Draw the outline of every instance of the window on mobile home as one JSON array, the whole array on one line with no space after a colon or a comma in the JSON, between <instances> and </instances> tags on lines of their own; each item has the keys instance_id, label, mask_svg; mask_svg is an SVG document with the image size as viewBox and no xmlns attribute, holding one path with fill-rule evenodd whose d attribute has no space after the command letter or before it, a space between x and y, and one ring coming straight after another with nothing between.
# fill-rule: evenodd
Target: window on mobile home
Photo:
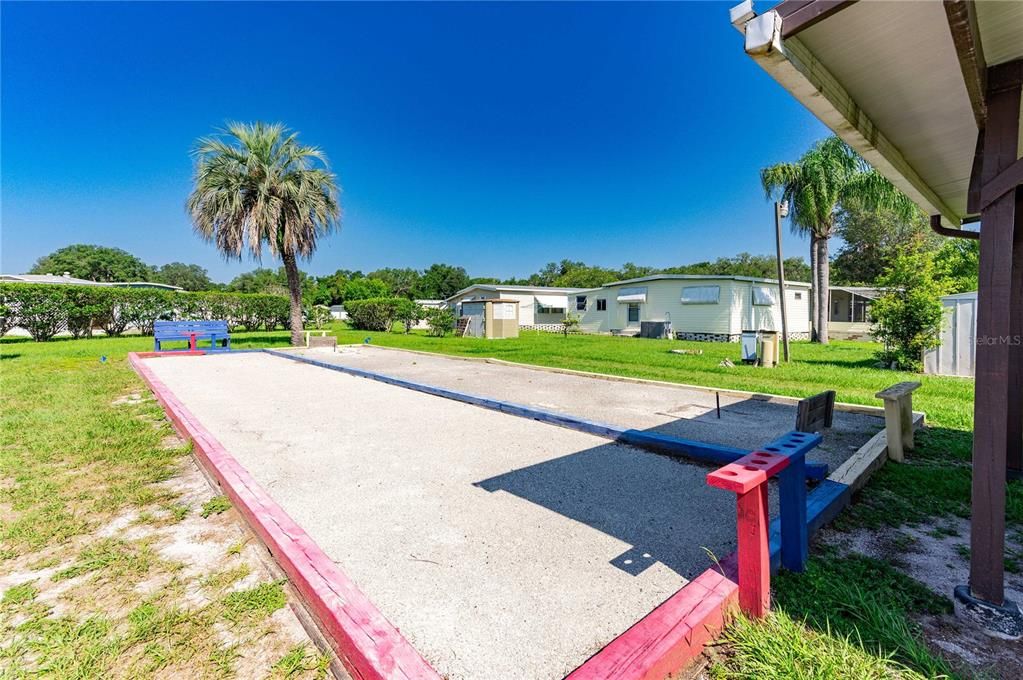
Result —
<instances>
[{"instance_id":1,"label":"window on mobile home","mask_svg":"<svg viewBox=\"0 0 1023 680\"><path fill-rule=\"evenodd\" d=\"M691 286L682 288L681 301L682 304L718 304L720 296L720 286L715 285L713 286Z\"/></svg>"},{"instance_id":2,"label":"window on mobile home","mask_svg":"<svg viewBox=\"0 0 1023 680\"><path fill-rule=\"evenodd\" d=\"M759 305L770 306L776 303L776 293L772 288L765 286L753 286L753 305Z\"/></svg>"}]
</instances>

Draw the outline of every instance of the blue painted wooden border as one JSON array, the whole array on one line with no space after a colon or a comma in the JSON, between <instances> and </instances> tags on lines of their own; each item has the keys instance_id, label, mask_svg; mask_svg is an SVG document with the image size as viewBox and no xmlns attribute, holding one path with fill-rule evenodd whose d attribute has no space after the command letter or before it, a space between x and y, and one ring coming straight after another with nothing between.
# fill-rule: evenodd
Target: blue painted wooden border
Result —
<instances>
[{"instance_id":1,"label":"blue painted wooden border","mask_svg":"<svg viewBox=\"0 0 1023 680\"><path fill-rule=\"evenodd\" d=\"M263 349L267 354L393 385L513 415L584 432L659 453L688 458L712 464L723 465L749 454L749 450L683 439L661 434L619 427L570 415L484 397L355 368L309 358L271 349ZM776 450L788 453L809 451L820 443L821 436L801 433L789 433L765 446L764 450ZM806 476L812 479L822 479L827 475L828 467L822 463L807 463Z\"/></svg>"}]
</instances>

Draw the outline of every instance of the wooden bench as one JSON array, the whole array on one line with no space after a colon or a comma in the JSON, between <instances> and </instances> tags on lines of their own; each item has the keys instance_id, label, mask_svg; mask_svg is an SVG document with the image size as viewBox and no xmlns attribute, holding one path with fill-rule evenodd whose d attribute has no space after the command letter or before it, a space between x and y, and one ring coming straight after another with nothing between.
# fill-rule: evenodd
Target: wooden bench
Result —
<instances>
[{"instance_id":1,"label":"wooden bench","mask_svg":"<svg viewBox=\"0 0 1023 680\"><path fill-rule=\"evenodd\" d=\"M198 340L206 340L210 341L210 346L202 349L206 351L230 351L230 338L227 320L202 321L192 320L183 321L155 321L154 326L154 351L199 351ZM188 341L188 350L164 350L161 344L168 341Z\"/></svg>"},{"instance_id":2,"label":"wooden bench","mask_svg":"<svg viewBox=\"0 0 1023 680\"><path fill-rule=\"evenodd\" d=\"M336 350L337 342L337 338L333 336L328 336L326 330L304 330L306 348L321 347L330 347Z\"/></svg>"},{"instance_id":3,"label":"wooden bench","mask_svg":"<svg viewBox=\"0 0 1023 680\"><path fill-rule=\"evenodd\" d=\"M914 449L913 413L912 408L912 393L921 386L921 382L901 382L877 393L876 397L883 400L885 412L885 420L888 454L890 459L899 462L903 461L905 451Z\"/></svg>"}]
</instances>

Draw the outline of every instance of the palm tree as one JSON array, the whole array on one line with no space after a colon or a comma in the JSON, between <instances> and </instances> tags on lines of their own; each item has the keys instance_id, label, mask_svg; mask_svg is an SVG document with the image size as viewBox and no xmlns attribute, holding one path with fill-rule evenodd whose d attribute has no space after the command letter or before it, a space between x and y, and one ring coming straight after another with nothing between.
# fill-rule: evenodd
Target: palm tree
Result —
<instances>
[{"instance_id":1,"label":"palm tree","mask_svg":"<svg viewBox=\"0 0 1023 680\"><path fill-rule=\"evenodd\" d=\"M793 232L810 236L810 244L814 340L823 343L828 343L829 240L834 233L837 210L844 203L858 202L867 209L886 209L907 220L916 216L919 210L910 199L862 159L857 153L836 135L817 142L795 163L781 163L761 169L761 182L768 199L789 201Z\"/></svg>"},{"instance_id":2,"label":"palm tree","mask_svg":"<svg viewBox=\"0 0 1023 680\"><path fill-rule=\"evenodd\" d=\"M214 242L226 259L241 259L246 250L255 258L261 258L264 246L273 257L280 257L285 270L291 302L290 311L291 340L294 346L302 343L302 293L297 258L309 259L315 251L318 238L334 231L340 224L339 189L322 150L300 144L296 134L282 125L258 122L253 124L231 123L219 135L198 139L193 153L196 159L193 191L186 204L195 230L204 240Z\"/></svg>"}]
</instances>

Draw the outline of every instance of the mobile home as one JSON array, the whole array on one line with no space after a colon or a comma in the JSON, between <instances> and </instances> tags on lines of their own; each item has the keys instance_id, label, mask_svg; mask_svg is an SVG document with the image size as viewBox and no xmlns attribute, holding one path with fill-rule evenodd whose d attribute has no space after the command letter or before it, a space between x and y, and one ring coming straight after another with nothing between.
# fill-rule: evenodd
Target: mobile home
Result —
<instances>
[{"instance_id":1,"label":"mobile home","mask_svg":"<svg viewBox=\"0 0 1023 680\"><path fill-rule=\"evenodd\" d=\"M870 315L870 306L873 300L879 297L884 292L881 288L856 286L831 286L829 290L829 333L832 339L863 340L871 340L872 323Z\"/></svg>"},{"instance_id":2,"label":"mobile home","mask_svg":"<svg viewBox=\"0 0 1023 680\"><path fill-rule=\"evenodd\" d=\"M576 292L570 295L570 311L580 317L580 331L594 333L637 333L643 321L670 321L674 337L681 339L727 342L738 342L743 330L781 330L781 310L777 280L737 276L655 275L606 284L598 288ZM786 281L785 288L789 339L809 339L810 329L809 298L810 284Z\"/></svg>"},{"instance_id":3,"label":"mobile home","mask_svg":"<svg viewBox=\"0 0 1023 680\"><path fill-rule=\"evenodd\" d=\"M562 322L568 310L570 297L582 289L530 286L475 284L459 291L445 300L446 304L454 310L456 317L462 316L462 302L498 298L517 301L519 305L518 319L520 328L526 330L558 331L562 329Z\"/></svg>"}]
</instances>

